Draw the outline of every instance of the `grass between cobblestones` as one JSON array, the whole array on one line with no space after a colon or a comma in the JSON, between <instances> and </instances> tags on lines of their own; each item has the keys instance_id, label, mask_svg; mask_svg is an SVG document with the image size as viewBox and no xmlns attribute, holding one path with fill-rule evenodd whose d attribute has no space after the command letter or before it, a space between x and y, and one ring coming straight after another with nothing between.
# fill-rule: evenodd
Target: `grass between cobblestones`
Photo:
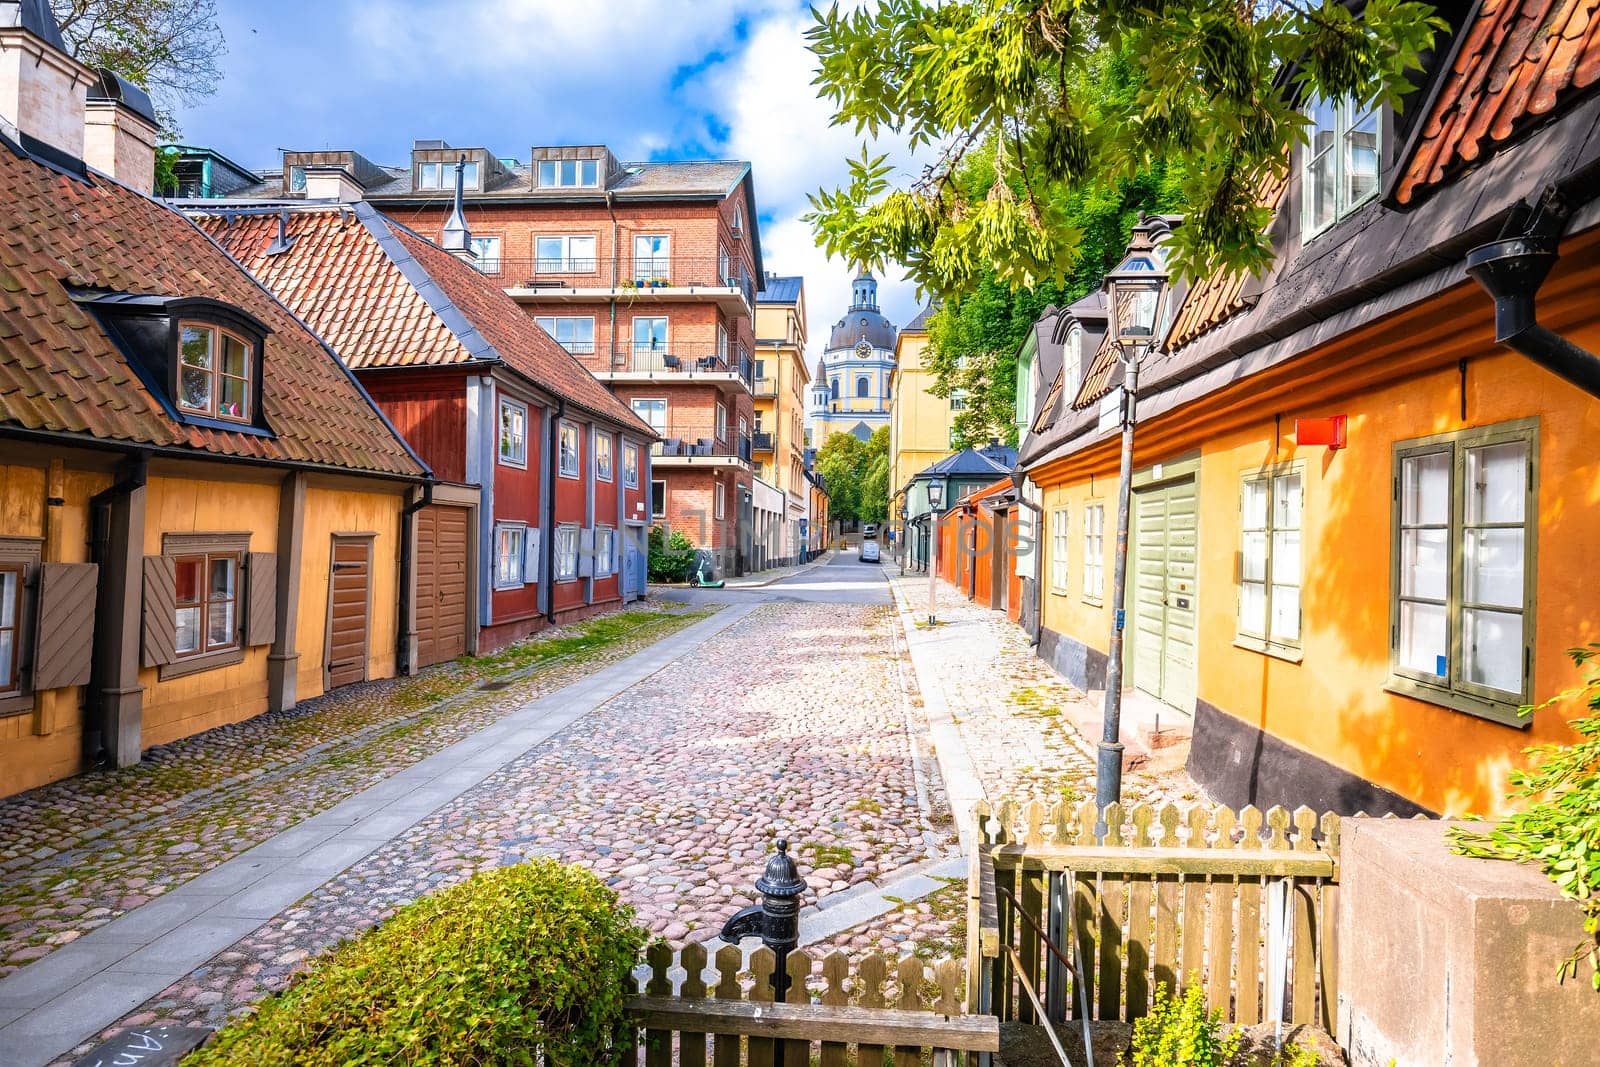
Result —
<instances>
[{"instance_id":1,"label":"grass between cobblestones","mask_svg":"<svg viewBox=\"0 0 1600 1067\"><path fill-rule=\"evenodd\" d=\"M526 702L571 683L705 617L707 610L651 609L615 613L543 633L484 657L463 657L410 678L359 685L304 703L290 712L265 715L151 750L137 768L79 776L0 802L0 820L9 830L0 854L0 977L481 728ZM491 692L477 688L486 681L510 683Z\"/></svg>"}]
</instances>

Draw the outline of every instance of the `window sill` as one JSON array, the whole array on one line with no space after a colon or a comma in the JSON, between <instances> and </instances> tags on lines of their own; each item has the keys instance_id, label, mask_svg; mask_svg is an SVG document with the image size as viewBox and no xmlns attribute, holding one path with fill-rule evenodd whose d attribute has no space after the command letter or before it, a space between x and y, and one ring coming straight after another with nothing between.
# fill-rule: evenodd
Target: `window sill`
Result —
<instances>
[{"instance_id":1,"label":"window sill","mask_svg":"<svg viewBox=\"0 0 1600 1067\"><path fill-rule=\"evenodd\" d=\"M35 704L35 694L29 693L20 693L6 696L0 696L0 716L8 716L28 713L34 710Z\"/></svg>"},{"instance_id":2,"label":"window sill","mask_svg":"<svg viewBox=\"0 0 1600 1067\"><path fill-rule=\"evenodd\" d=\"M1049 591L1052 596L1061 597L1065 598L1070 595L1070 591L1066 589L1051 588Z\"/></svg>"},{"instance_id":3,"label":"window sill","mask_svg":"<svg viewBox=\"0 0 1600 1067\"><path fill-rule=\"evenodd\" d=\"M526 460L518 461L503 455L499 457L498 465L523 470L527 470L527 464Z\"/></svg>"},{"instance_id":4,"label":"window sill","mask_svg":"<svg viewBox=\"0 0 1600 1067\"><path fill-rule=\"evenodd\" d=\"M1104 601L1100 598L1086 597L1082 597L1082 603L1095 608L1104 608Z\"/></svg>"},{"instance_id":5,"label":"window sill","mask_svg":"<svg viewBox=\"0 0 1600 1067\"><path fill-rule=\"evenodd\" d=\"M239 646L184 658L159 667L158 679L162 681L178 678L238 664L244 659L244 649Z\"/></svg>"},{"instance_id":6,"label":"window sill","mask_svg":"<svg viewBox=\"0 0 1600 1067\"><path fill-rule=\"evenodd\" d=\"M519 580L514 582L502 583L497 582L492 587L495 592L520 590L530 583Z\"/></svg>"},{"instance_id":7,"label":"window sill","mask_svg":"<svg viewBox=\"0 0 1600 1067\"><path fill-rule=\"evenodd\" d=\"M570 473L563 471L558 472L560 478L571 480L578 480L582 477L579 473L575 472Z\"/></svg>"},{"instance_id":8,"label":"window sill","mask_svg":"<svg viewBox=\"0 0 1600 1067\"><path fill-rule=\"evenodd\" d=\"M1280 645L1247 635L1237 635L1233 643L1235 647L1269 656L1287 662L1298 664L1303 661L1303 650L1297 647Z\"/></svg>"},{"instance_id":9,"label":"window sill","mask_svg":"<svg viewBox=\"0 0 1600 1067\"><path fill-rule=\"evenodd\" d=\"M1391 675L1383 687L1386 692L1432 704L1517 729L1529 729L1532 718L1519 715L1517 706L1485 700L1463 693L1432 686L1403 676Z\"/></svg>"}]
</instances>

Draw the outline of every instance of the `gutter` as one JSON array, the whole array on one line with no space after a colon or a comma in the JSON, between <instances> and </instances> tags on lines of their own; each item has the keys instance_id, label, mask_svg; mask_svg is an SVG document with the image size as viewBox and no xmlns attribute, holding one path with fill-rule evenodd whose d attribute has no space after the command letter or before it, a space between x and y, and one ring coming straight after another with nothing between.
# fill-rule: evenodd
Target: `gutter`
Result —
<instances>
[{"instance_id":1,"label":"gutter","mask_svg":"<svg viewBox=\"0 0 1600 1067\"><path fill-rule=\"evenodd\" d=\"M148 481L149 455L145 452L133 452L126 461L127 472L110 486L90 497L86 510L89 525L88 548L89 561L101 567L101 583L112 546L111 521L107 511L115 502L146 486ZM102 715L99 710L108 688L100 648L104 637L102 629L107 620L101 610L100 597L97 590L97 608L95 618L95 633L91 641L91 668L89 684L85 687L82 708L84 753L93 763L102 764L106 756ZM136 579L129 575L130 584Z\"/></svg>"},{"instance_id":2,"label":"gutter","mask_svg":"<svg viewBox=\"0 0 1600 1067\"><path fill-rule=\"evenodd\" d=\"M1535 304L1537 292L1555 265L1560 235L1569 220L1569 212L1559 193L1552 188L1547 190L1530 216L1526 204L1520 204L1511 213L1499 239L1471 250L1466 256L1466 271L1488 291L1495 303L1496 342L1519 352L1592 396L1600 397L1600 357L1538 323ZM1518 235L1506 236L1525 223L1526 228Z\"/></svg>"},{"instance_id":3,"label":"gutter","mask_svg":"<svg viewBox=\"0 0 1600 1067\"><path fill-rule=\"evenodd\" d=\"M433 502L435 481L423 482L421 497L402 508L401 516L399 563L399 624L397 639L397 673L401 676L409 676L413 669L411 654L413 629L412 625L414 546L415 537L412 519L419 512Z\"/></svg>"},{"instance_id":4,"label":"gutter","mask_svg":"<svg viewBox=\"0 0 1600 1067\"><path fill-rule=\"evenodd\" d=\"M543 569L542 578L546 591L546 619L552 626L556 624L555 585L554 569L555 563L556 500L559 481L560 423L566 412L566 399L558 397L555 415L549 422L548 446L547 454L549 494L546 504L546 534L543 539Z\"/></svg>"}]
</instances>

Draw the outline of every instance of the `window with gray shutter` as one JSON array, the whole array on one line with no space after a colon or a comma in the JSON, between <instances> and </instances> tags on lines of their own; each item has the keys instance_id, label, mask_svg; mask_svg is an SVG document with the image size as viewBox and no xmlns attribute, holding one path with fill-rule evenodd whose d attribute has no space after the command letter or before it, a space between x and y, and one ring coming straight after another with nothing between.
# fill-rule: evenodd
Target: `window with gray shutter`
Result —
<instances>
[{"instance_id":1,"label":"window with gray shutter","mask_svg":"<svg viewBox=\"0 0 1600 1067\"><path fill-rule=\"evenodd\" d=\"M541 529L537 527L530 527L525 531L523 577L524 584L533 584L538 582L540 573L542 558L540 550L541 536Z\"/></svg>"},{"instance_id":2,"label":"window with gray shutter","mask_svg":"<svg viewBox=\"0 0 1600 1067\"><path fill-rule=\"evenodd\" d=\"M176 560L165 556L147 556L143 561L142 606L142 664L147 667L161 666L173 663L178 658L176 648Z\"/></svg>"},{"instance_id":3,"label":"window with gray shutter","mask_svg":"<svg viewBox=\"0 0 1600 1067\"><path fill-rule=\"evenodd\" d=\"M595 572L595 530L591 528L581 529L578 558L578 577L583 578L593 577Z\"/></svg>"},{"instance_id":4,"label":"window with gray shutter","mask_svg":"<svg viewBox=\"0 0 1600 1067\"><path fill-rule=\"evenodd\" d=\"M91 669L98 572L98 565L86 563L44 563L39 568L38 617L34 655L33 689L39 691L88 684Z\"/></svg>"},{"instance_id":5,"label":"window with gray shutter","mask_svg":"<svg viewBox=\"0 0 1600 1067\"><path fill-rule=\"evenodd\" d=\"M244 643L249 647L273 643L276 628L277 572L277 556L272 553L252 552L247 555L247 612Z\"/></svg>"}]
</instances>

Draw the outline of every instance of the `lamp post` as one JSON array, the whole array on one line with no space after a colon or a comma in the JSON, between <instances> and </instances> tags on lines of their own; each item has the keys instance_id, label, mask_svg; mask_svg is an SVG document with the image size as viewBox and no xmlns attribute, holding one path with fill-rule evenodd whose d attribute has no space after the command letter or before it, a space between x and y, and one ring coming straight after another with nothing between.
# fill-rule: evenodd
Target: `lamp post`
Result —
<instances>
[{"instance_id":1,"label":"lamp post","mask_svg":"<svg viewBox=\"0 0 1600 1067\"><path fill-rule=\"evenodd\" d=\"M1123 746L1120 740L1121 693L1123 682L1126 571L1130 520L1134 432L1140 363L1159 345L1157 336L1169 280L1159 242L1170 230L1165 219L1147 216L1134 230L1126 257L1106 278L1109 325L1124 370L1121 421L1121 449L1112 599L1113 623L1109 644L1102 737L1097 754L1096 806L1102 820L1106 805L1120 801Z\"/></svg>"},{"instance_id":2,"label":"lamp post","mask_svg":"<svg viewBox=\"0 0 1600 1067\"><path fill-rule=\"evenodd\" d=\"M930 627L936 624L937 566L939 542L939 519L944 500L945 485L942 480L930 480L928 484L929 518L929 547L928 558L929 594L928 623Z\"/></svg>"}]
</instances>

